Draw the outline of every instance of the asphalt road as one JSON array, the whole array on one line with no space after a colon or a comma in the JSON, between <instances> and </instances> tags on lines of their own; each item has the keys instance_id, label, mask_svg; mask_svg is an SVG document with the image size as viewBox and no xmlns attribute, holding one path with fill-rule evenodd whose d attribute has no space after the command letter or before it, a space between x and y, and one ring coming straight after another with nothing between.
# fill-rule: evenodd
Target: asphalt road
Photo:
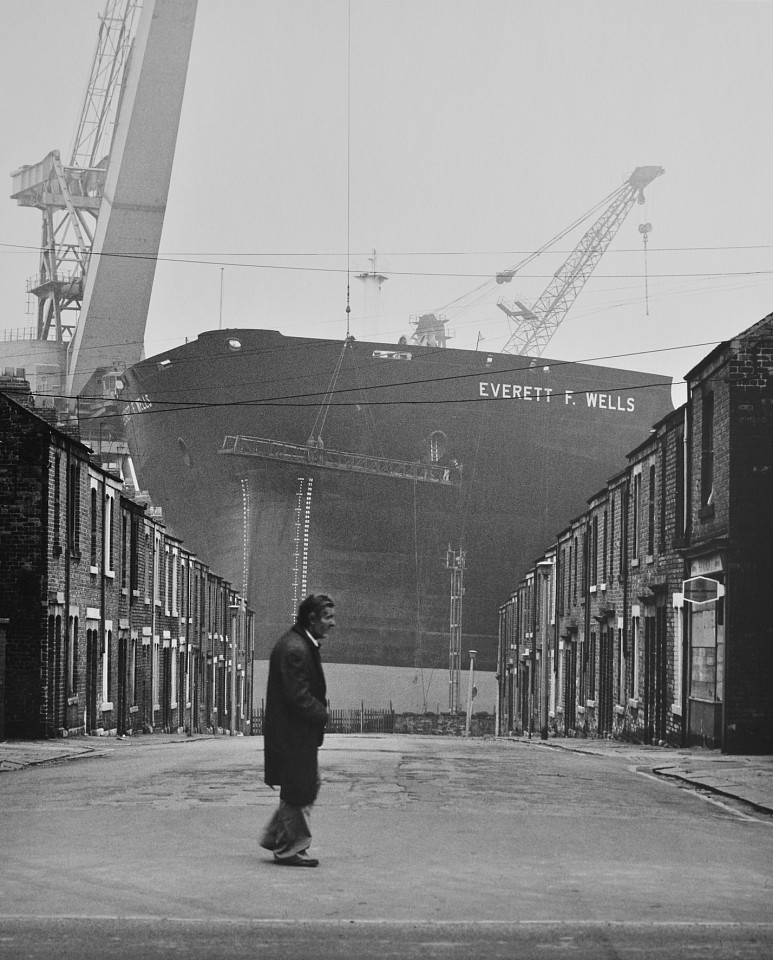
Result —
<instances>
[{"instance_id":1,"label":"asphalt road","mask_svg":"<svg viewBox=\"0 0 773 960\"><path fill-rule=\"evenodd\" d=\"M509 957L773 957L773 828L770 819L713 803L696 793L645 775L615 758L581 755L523 743L436 738L328 737L322 754L323 786L313 817L317 870L276 867L256 839L279 799L261 780L261 738L145 738L109 743L98 757L0 774L0 958L118 959L133 957L246 958Z\"/></svg>"}]
</instances>

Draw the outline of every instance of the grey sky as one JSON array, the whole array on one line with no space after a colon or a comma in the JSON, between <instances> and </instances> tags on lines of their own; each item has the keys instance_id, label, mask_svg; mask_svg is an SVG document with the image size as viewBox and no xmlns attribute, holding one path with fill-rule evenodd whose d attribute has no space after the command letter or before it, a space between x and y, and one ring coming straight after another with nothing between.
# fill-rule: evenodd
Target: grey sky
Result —
<instances>
[{"instance_id":1,"label":"grey sky","mask_svg":"<svg viewBox=\"0 0 773 960\"><path fill-rule=\"evenodd\" d=\"M409 331L408 316L442 307L535 249L617 187L638 164L662 164L667 174L650 185L645 206L636 205L546 353L552 357L578 360L716 341L735 334L773 309L771 176L772 2L577 0L351 0L351 101L347 97L347 0L200 0L164 234L146 335L149 355L218 325L222 273L224 326L252 326L336 338L345 334L347 248L353 273L363 268L372 247L390 278L381 292L385 340ZM67 154L97 35L101 0L2 0L0 164L10 194L10 172L57 147ZM0 219L0 279L6 328L25 324L25 281L37 268L38 216L6 199ZM535 300L564 256L546 253L508 287L496 287L470 311L450 314L455 346L498 349L509 333L497 296ZM709 349L702 347L608 361L680 377ZM638 224L652 223L649 250L649 317L645 313L642 244ZM352 279L353 334L368 336L360 285ZM579 240L580 230L557 245L565 253ZM347 113L351 106L350 165L347 161Z\"/></svg>"}]
</instances>

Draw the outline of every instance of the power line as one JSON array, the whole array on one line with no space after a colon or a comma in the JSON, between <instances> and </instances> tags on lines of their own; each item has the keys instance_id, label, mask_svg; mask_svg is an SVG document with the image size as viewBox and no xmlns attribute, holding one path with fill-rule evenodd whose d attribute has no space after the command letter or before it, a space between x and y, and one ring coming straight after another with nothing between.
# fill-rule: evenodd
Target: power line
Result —
<instances>
[{"instance_id":1,"label":"power line","mask_svg":"<svg viewBox=\"0 0 773 960\"><path fill-rule=\"evenodd\" d=\"M299 257L345 257L346 253L339 251L322 252L318 251L214 251L167 251L163 256L159 255L158 259L182 257L230 257L235 256L252 257L261 256L294 258ZM381 256L481 256L500 257L529 255L534 250L379 250ZM773 250L773 244L730 244L718 245L652 247L654 253L731 251L740 250ZM0 247L39 252L39 246L26 244L18 244L0 241ZM638 248L616 248L606 251L605 258L617 254L640 254L642 249ZM555 248L542 254L543 256L560 255L564 256L574 251ZM372 248L366 251L351 252L352 256L367 258L372 254ZM105 256L137 256L141 254L128 252L128 254L101 254Z\"/></svg>"},{"instance_id":2,"label":"power line","mask_svg":"<svg viewBox=\"0 0 773 960\"><path fill-rule=\"evenodd\" d=\"M169 255L158 255L152 256L136 253L92 253L92 257L108 257L132 261L151 261L184 265L225 267L248 270L279 270L277 271L335 274L346 274L349 267L298 266L283 264L267 264L241 263L233 260L215 259L198 259L194 257L176 257ZM664 279L706 279L739 276L773 276L773 269L760 270L665 272L652 272L650 277ZM395 276L453 278L481 280L493 279L491 272L464 272L405 270L393 270L389 274ZM640 273L626 273L606 274L596 273L595 278L614 279L640 279ZM520 279L553 279L554 273L540 274L530 273ZM0 244L5 247L37 251L38 247L10 244ZM252 256L246 254L236 256Z\"/></svg>"},{"instance_id":3,"label":"power line","mask_svg":"<svg viewBox=\"0 0 773 960\"><path fill-rule=\"evenodd\" d=\"M481 378L481 370L461 374L392 383L340 388L332 390L330 406L352 406L427 405L478 402L482 398L472 397L413 400L363 400L362 395L365 389L370 392L386 389L395 389L468 379ZM163 409L132 411L131 416L223 407L254 406L293 406L297 407L318 406L324 391L317 391L249 400L219 401L161 400L153 403L165 405ZM537 366L549 367L574 366L629 357L716 346L717 340L674 347L665 347L623 354L601 356L580 361L555 361L542 364L531 362L527 365L495 370L497 377L531 371ZM572 391L576 396L605 390L634 391L646 389L665 389L670 385L665 377L662 383L651 383L635 385L596 386ZM332 397L341 397L351 394L360 394L359 399L333 403ZM90 419L107 419L125 415L121 413L96 416ZM113 402L131 404L131 400L114 397ZM77 396L63 396L63 399L78 400ZM41 394L35 396L62 396L57 394ZM103 397L95 398L81 397L80 399L107 399ZM675 379L672 383L686 383ZM555 397L564 395L560 390Z\"/></svg>"}]
</instances>

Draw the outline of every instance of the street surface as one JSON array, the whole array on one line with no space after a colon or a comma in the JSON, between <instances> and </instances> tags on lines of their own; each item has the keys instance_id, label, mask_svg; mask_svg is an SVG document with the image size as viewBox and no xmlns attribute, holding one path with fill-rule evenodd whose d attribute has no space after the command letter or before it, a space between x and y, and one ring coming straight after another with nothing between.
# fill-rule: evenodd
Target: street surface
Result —
<instances>
[{"instance_id":1,"label":"street surface","mask_svg":"<svg viewBox=\"0 0 773 960\"><path fill-rule=\"evenodd\" d=\"M575 753L526 742L365 735L327 737L321 756L323 787L313 815L313 854L322 861L317 869L278 868L256 840L279 799L262 781L262 738L155 738L97 742L95 756L1 773L0 957L62 960L270 958L543 958L768 958L773 955L773 820L762 813L714 801L672 781L660 780L619 758Z\"/></svg>"}]
</instances>

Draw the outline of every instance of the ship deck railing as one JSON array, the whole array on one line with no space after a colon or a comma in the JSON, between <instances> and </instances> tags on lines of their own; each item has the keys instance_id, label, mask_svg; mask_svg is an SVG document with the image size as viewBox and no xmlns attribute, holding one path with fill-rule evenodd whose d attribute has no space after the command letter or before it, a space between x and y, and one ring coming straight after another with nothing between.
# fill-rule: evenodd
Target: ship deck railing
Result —
<instances>
[{"instance_id":1,"label":"ship deck railing","mask_svg":"<svg viewBox=\"0 0 773 960\"><path fill-rule=\"evenodd\" d=\"M269 439L240 436L225 436L220 454L252 457L316 467L324 469L375 475L450 486L461 485L462 465L454 464L423 463L418 461L408 461L340 451L307 444L295 444Z\"/></svg>"}]
</instances>

